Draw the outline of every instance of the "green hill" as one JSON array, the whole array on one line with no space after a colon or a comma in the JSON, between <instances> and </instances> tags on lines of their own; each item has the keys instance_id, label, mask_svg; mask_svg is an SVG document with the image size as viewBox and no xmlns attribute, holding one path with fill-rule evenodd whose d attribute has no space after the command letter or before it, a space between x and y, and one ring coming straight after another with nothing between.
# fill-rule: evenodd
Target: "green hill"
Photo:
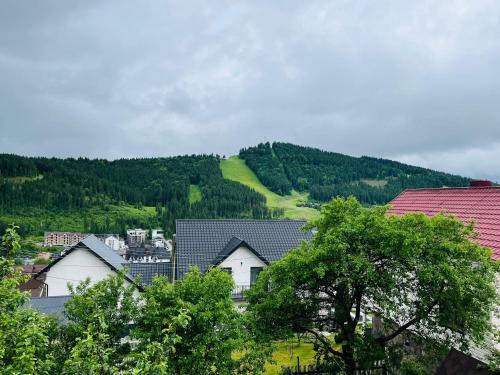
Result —
<instances>
[{"instance_id":1,"label":"green hill","mask_svg":"<svg viewBox=\"0 0 500 375\"><path fill-rule=\"evenodd\" d=\"M173 233L175 218L275 218L280 217L309 219L317 215L320 204L338 195L342 196L355 195L364 204L384 204L407 187L467 186L468 179L392 161L367 157L359 158L286 143L267 143L241 150L239 155L225 160L216 155L197 155L156 158L123 159L112 161L98 159L76 158L58 159L0 154L0 233L9 223L19 224L24 235L41 235L46 230L104 232L123 233L127 227L151 228L160 226Z\"/></svg>"},{"instance_id":2,"label":"green hill","mask_svg":"<svg viewBox=\"0 0 500 375\"><path fill-rule=\"evenodd\" d=\"M302 193L308 192L310 204L325 202L336 196L344 196L355 195L363 204L384 204L388 202L405 189L410 188L453 186L468 186L470 180L466 178L424 168L412 166L389 160L363 156L359 158L332 152L328 152L313 148L294 145L286 143L267 143L241 150L239 156L252 170L261 182L270 190L281 195L286 195L295 190Z\"/></svg>"},{"instance_id":3,"label":"green hill","mask_svg":"<svg viewBox=\"0 0 500 375\"><path fill-rule=\"evenodd\" d=\"M308 193L300 193L293 191L288 195L281 196L271 191L261 183L252 170L246 165L245 161L236 156L233 156L220 162L222 173L224 178L239 182L253 189L266 197L266 205L271 208L278 209L282 209L284 217L294 219L310 219L314 217L318 214L318 210L306 207L299 207L296 205L308 200Z\"/></svg>"}]
</instances>

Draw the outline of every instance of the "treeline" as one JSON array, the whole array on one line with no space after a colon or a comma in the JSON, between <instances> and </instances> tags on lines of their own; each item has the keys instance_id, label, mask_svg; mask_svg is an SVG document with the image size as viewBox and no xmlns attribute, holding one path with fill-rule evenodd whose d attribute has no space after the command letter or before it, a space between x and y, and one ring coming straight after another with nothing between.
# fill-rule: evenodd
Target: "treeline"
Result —
<instances>
[{"instance_id":1,"label":"treeline","mask_svg":"<svg viewBox=\"0 0 500 375\"><path fill-rule=\"evenodd\" d=\"M24 157L10 154L0 154L0 165L2 166L0 169L0 177L12 177L19 176L32 177L36 176L37 172L36 166L32 160Z\"/></svg>"},{"instance_id":2,"label":"treeline","mask_svg":"<svg viewBox=\"0 0 500 375\"><path fill-rule=\"evenodd\" d=\"M269 210L265 205L265 199L262 195L247 187L236 182L223 179L219 166L219 157L212 155L196 155L165 158L124 159L113 161L96 159L78 158L59 159L55 158L31 158L12 155L0 155L0 214L14 214L28 211L73 212L78 211L84 215L90 209L98 207L104 210L110 205L127 205L138 208L145 206L157 207L157 223L168 230L173 230L175 218L270 218L280 213ZM104 231L116 231L129 226L145 224L143 222L125 217L97 221L90 215L85 221L84 229ZM190 184L198 185L203 193L203 199L195 204L189 205L189 188Z\"/></svg>"},{"instance_id":3,"label":"treeline","mask_svg":"<svg viewBox=\"0 0 500 375\"><path fill-rule=\"evenodd\" d=\"M365 204L385 204L405 189L410 188L453 186L467 186L469 181L465 178L384 159L373 158L364 156L359 158L308 147L298 146L286 143L267 143L241 150L240 155L259 178L269 189L279 194L287 194L293 189L310 192L310 199L322 202L328 201L336 196L348 196L353 195Z\"/></svg>"}]
</instances>

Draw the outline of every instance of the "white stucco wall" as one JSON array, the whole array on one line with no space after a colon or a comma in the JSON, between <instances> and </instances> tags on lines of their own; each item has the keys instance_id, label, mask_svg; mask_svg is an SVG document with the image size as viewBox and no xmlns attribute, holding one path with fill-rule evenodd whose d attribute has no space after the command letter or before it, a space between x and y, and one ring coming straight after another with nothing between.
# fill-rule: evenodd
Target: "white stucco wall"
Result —
<instances>
[{"instance_id":1,"label":"white stucco wall","mask_svg":"<svg viewBox=\"0 0 500 375\"><path fill-rule=\"evenodd\" d=\"M232 275L236 286L250 286L250 271L251 267L265 267L265 263L261 260L246 247L241 247L236 250L223 261L218 265L222 268L232 268Z\"/></svg>"},{"instance_id":2,"label":"white stucco wall","mask_svg":"<svg viewBox=\"0 0 500 375\"><path fill-rule=\"evenodd\" d=\"M86 249L76 249L62 259L57 263L47 272L46 283L48 287L48 296L54 296L69 295L68 283L76 285L88 277L94 283L103 279L110 275L116 274L103 262Z\"/></svg>"}]
</instances>

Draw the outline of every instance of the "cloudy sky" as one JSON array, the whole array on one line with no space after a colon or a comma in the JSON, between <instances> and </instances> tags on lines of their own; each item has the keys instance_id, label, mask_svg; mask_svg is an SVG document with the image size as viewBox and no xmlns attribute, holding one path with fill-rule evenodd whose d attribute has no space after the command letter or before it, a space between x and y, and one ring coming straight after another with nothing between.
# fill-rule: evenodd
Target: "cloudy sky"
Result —
<instances>
[{"instance_id":1,"label":"cloudy sky","mask_svg":"<svg viewBox=\"0 0 500 375\"><path fill-rule=\"evenodd\" d=\"M490 178L500 181L500 3L496 1L278 1L122 1L34 1L4 0L0 6L0 151L28 155L105 157L158 156L192 153L236 154L241 147L264 141L286 141L354 155L380 156L479 178Z\"/></svg>"}]
</instances>

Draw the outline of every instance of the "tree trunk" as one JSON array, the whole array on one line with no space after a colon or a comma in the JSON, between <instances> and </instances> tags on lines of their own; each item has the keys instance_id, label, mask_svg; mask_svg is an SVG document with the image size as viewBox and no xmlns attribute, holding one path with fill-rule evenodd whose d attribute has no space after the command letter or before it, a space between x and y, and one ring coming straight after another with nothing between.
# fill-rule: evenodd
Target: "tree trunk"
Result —
<instances>
[{"instance_id":1,"label":"tree trunk","mask_svg":"<svg viewBox=\"0 0 500 375\"><path fill-rule=\"evenodd\" d=\"M342 347L342 351L344 356L344 360L346 368L346 374L350 375L354 375L356 370L356 364L354 358L354 351L351 345L343 345Z\"/></svg>"}]
</instances>

